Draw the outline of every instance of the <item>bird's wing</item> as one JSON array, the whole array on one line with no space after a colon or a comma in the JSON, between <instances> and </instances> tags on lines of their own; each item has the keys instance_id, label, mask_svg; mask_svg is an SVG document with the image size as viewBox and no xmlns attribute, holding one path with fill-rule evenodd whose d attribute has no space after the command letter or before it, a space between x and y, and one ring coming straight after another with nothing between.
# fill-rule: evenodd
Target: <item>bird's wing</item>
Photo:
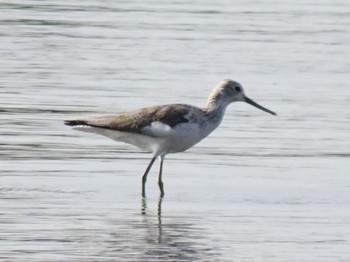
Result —
<instances>
[{"instance_id":1,"label":"bird's wing","mask_svg":"<svg viewBox=\"0 0 350 262\"><path fill-rule=\"evenodd\" d=\"M191 112L196 108L192 106L183 104L172 104L170 105L166 105L150 107L127 113L117 114L119 115L97 117L85 119L71 120L64 121L66 125L75 126L89 126L97 128L101 128L123 132L134 133L156 137L160 137L170 131L175 126L179 124L194 121Z\"/></svg>"}]
</instances>

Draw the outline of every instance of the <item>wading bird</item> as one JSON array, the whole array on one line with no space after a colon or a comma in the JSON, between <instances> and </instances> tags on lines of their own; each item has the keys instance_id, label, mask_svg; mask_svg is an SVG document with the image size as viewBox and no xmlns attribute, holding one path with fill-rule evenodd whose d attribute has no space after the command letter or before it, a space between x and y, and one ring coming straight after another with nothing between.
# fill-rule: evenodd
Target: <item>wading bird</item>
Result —
<instances>
[{"instance_id":1,"label":"wading bird","mask_svg":"<svg viewBox=\"0 0 350 262\"><path fill-rule=\"evenodd\" d=\"M233 102L241 101L245 102L273 115L276 115L276 113L258 104L245 95L244 89L238 82L231 80L223 80L214 88L209 97L206 105L202 108L186 104L172 104L155 106L141 109L132 112L122 113L116 115L77 119L75 120L66 120L65 124L69 126L74 126L77 130L99 134L117 141L125 142L146 150L152 152L153 156L145 171L142 176L142 196L145 197L145 186L148 174L155 160L159 157L160 163L158 178L158 184L162 198L164 195L164 187L162 179L162 171L164 159L167 154L181 152L190 148L206 137L219 126L222 121L227 106Z\"/></svg>"}]
</instances>

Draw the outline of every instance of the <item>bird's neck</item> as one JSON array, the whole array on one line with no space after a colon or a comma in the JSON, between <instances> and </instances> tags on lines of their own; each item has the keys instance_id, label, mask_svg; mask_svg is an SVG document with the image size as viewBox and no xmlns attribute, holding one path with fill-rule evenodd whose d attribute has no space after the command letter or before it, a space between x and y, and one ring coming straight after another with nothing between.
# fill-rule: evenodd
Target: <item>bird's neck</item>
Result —
<instances>
[{"instance_id":1,"label":"bird's neck","mask_svg":"<svg viewBox=\"0 0 350 262\"><path fill-rule=\"evenodd\" d=\"M230 102L220 98L220 96L215 96L215 95L209 97L206 105L204 109L208 116L208 118L215 120L220 124L222 120L225 113L227 107L230 103Z\"/></svg>"}]
</instances>

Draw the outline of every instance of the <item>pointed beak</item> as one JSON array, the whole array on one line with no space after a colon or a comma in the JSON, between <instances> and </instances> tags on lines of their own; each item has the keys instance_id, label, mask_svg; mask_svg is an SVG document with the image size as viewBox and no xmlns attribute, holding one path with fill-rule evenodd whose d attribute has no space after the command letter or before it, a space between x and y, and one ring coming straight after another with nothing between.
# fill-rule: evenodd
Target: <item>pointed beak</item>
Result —
<instances>
[{"instance_id":1,"label":"pointed beak","mask_svg":"<svg viewBox=\"0 0 350 262\"><path fill-rule=\"evenodd\" d=\"M277 115L276 113L262 106L255 102L251 99L249 97L245 96L244 99L244 101L251 105L256 107L260 109L273 115Z\"/></svg>"}]
</instances>

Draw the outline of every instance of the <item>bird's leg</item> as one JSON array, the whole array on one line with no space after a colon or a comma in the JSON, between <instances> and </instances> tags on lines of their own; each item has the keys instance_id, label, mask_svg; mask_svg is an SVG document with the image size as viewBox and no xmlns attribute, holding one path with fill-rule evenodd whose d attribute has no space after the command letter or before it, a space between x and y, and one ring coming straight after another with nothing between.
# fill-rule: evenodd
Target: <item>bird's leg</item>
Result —
<instances>
[{"instance_id":1,"label":"bird's leg","mask_svg":"<svg viewBox=\"0 0 350 262\"><path fill-rule=\"evenodd\" d=\"M161 194L160 196L163 197L164 195L164 185L162 179L162 173L163 165L164 157L166 156L162 155L160 157L160 164L158 178L158 183Z\"/></svg>"},{"instance_id":2,"label":"bird's leg","mask_svg":"<svg viewBox=\"0 0 350 262\"><path fill-rule=\"evenodd\" d=\"M145 197L145 185L147 180L147 176L153 164L156 159L156 157L153 157L144 173L142 176L142 196Z\"/></svg>"}]
</instances>

